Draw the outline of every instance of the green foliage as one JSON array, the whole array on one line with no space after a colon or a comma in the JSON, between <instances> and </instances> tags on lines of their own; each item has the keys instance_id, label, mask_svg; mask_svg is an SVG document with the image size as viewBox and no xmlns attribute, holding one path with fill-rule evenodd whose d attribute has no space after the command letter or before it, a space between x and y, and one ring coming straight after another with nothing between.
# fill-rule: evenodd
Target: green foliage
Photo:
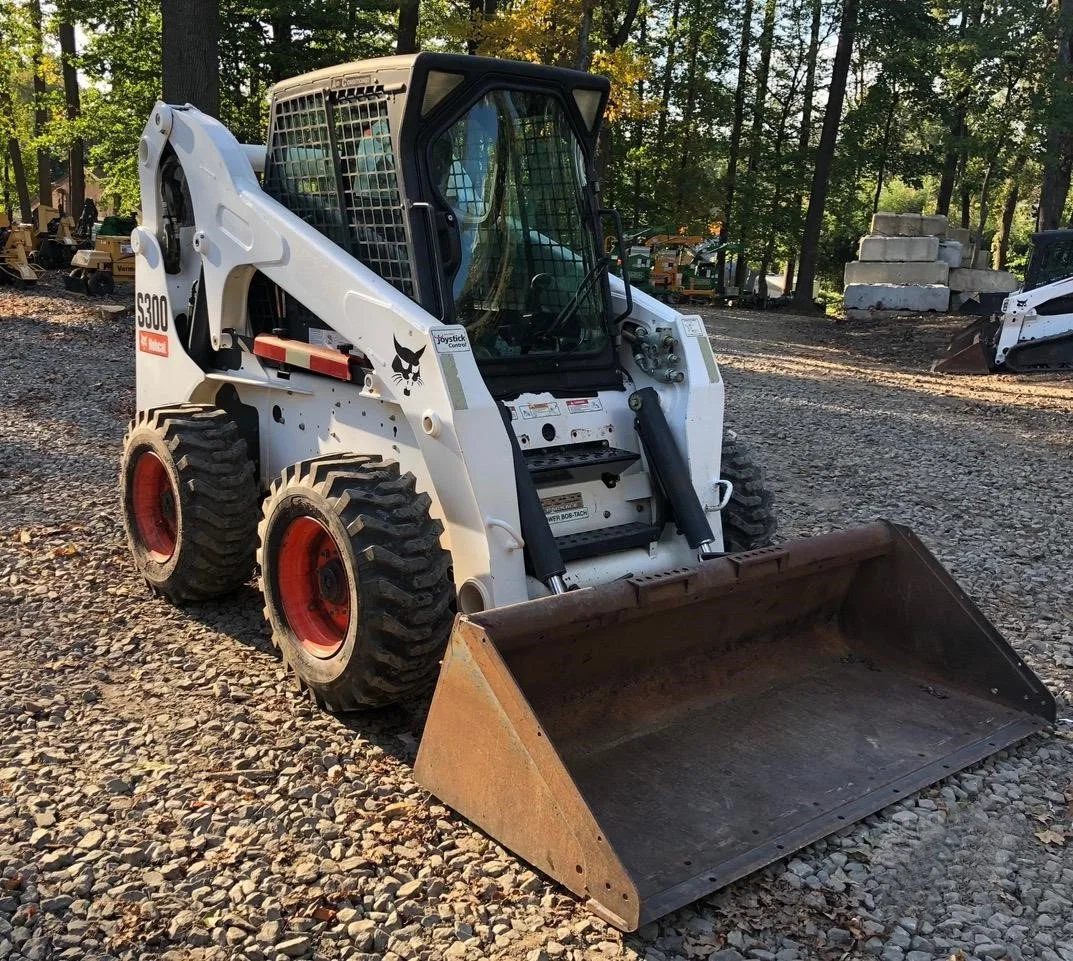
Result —
<instances>
[{"instance_id":1,"label":"green foliage","mask_svg":"<svg viewBox=\"0 0 1073 961\"><path fill-rule=\"evenodd\" d=\"M422 48L483 53L567 65L585 64L612 77L615 93L600 156L607 199L619 207L628 228L656 222L705 234L723 219L732 157L737 164L730 238L744 238L752 264L796 258L841 8L840 0L819 0L819 55L810 63L809 39L815 0L754 0L747 31L744 0L643 0L628 31L620 36L628 0L421 0L419 36ZM996 226L1009 174L1022 155L1020 195L1009 246L1012 263L1024 257L1038 195L1041 159L1056 147L1047 128L1073 130L1073 90L1054 61L1059 27L1053 5L1021 0L986 5L980 0L861 0L857 39L837 149L828 171L829 191L818 257L819 278L837 288L876 207L897 212L934 209L945 164L954 173L954 208L963 189L969 193L971 221ZM43 69L49 123L41 137L33 138L32 53L35 39L25 0L0 0L0 154L12 136L21 144L32 192L38 147L62 160L75 136L87 142L89 162L104 178L105 194L126 210L138 205L135 145L160 89L160 8L157 0L63 0L46 8ZM261 0L257 3L220 0L221 120L245 143L264 140L270 85L282 78L348 60L393 53L399 0ZM73 123L65 117L54 30L60 17L81 27L82 117ZM741 44L748 44L740 142L731 142ZM5 172L4 203L11 205L11 177ZM770 60L763 70L762 51L770 48ZM772 29L762 37L768 10Z\"/></svg>"}]
</instances>

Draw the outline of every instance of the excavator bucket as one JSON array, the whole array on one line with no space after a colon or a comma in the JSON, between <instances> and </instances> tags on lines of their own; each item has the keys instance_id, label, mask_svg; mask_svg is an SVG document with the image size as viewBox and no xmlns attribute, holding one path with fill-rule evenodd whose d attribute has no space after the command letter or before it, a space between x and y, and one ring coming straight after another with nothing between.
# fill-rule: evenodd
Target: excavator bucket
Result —
<instances>
[{"instance_id":1,"label":"excavator bucket","mask_svg":"<svg viewBox=\"0 0 1073 961\"><path fill-rule=\"evenodd\" d=\"M419 782L512 851L584 899L608 922L628 931L699 898L1047 726L1056 717L1053 697L915 536L906 528L880 523L826 535L458 618L442 668L415 767Z\"/></svg>"},{"instance_id":2,"label":"excavator bucket","mask_svg":"<svg viewBox=\"0 0 1073 961\"><path fill-rule=\"evenodd\" d=\"M978 318L956 334L955 334L943 355L933 363L932 370L936 372L968 374L988 374L995 370L995 353L994 338L1000 325L999 319L994 316Z\"/></svg>"}]
</instances>

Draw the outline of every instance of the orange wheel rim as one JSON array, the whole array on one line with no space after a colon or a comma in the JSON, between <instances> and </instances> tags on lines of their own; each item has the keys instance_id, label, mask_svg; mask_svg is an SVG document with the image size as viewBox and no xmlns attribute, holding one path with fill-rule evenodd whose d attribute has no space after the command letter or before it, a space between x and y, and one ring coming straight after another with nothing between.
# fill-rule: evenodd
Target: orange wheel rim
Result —
<instances>
[{"instance_id":1,"label":"orange wheel rim","mask_svg":"<svg viewBox=\"0 0 1073 961\"><path fill-rule=\"evenodd\" d=\"M139 455L135 463L132 482L133 517L137 534L142 545L152 559L161 563L168 561L174 554L177 540L177 500L171 480L161 459L153 451L146 450Z\"/></svg>"},{"instance_id":2,"label":"orange wheel rim","mask_svg":"<svg viewBox=\"0 0 1073 961\"><path fill-rule=\"evenodd\" d=\"M339 651L345 641L350 622L350 590L344 562L336 540L320 521L307 515L292 519L284 530L278 553L278 591L283 614L291 630L306 651L319 658L330 658Z\"/></svg>"}]
</instances>

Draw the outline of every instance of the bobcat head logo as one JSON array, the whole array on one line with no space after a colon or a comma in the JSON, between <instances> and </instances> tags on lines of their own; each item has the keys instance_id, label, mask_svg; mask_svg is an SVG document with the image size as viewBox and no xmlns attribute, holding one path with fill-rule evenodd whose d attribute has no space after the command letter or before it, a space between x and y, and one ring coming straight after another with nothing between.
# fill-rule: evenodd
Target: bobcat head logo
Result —
<instances>
[{"instance_id":1,"label":"bobcat head logo","mask_svg":"<svg viewBox=\"0 0 1073 961\"><path fill-rule=\"evenodd\" d=\"M392 363L393 379L395 383L403 385L403 392L405 396L410 396L412 387L422 384L420 373L420 359L426 347L413 351L399 344L396 338L393 337L396 355Z\"/></svg>"}]
</instances>

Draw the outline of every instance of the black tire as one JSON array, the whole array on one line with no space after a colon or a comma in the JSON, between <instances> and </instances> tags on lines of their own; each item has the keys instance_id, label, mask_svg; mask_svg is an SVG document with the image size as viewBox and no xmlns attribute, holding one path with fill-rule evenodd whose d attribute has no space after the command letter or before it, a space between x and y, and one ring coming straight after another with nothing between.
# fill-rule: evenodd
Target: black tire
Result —
<instances>
[{"instance_id":1,"label":"black tire","mask_svg":"<svg viewBox=\"0 0 1073 961\"><path fill-rule=\"evenodd\" d=\"M61 265L61 255L58 244L53 240L47 239L42 242L40 247L37 252L37 261L38 265L47 270L55 269Z\"/></svg>"},{"instance_id":2,"label":"black tire","mask_svg":"<svg viewBox=\"0 0 1073 961\"><path fill-rule=\"evenodd\" d=\"M86 288L88 293L93 296L106 296L112 293L115 287L113 276L108 270L98 269L89 273L86 283Z\"/></svg>"},{"instance_id":3,"label":"black tire","mask_svg":"<svg viewBox=\"0 0 1073 961\"><path fill-rule=\"evenodd\" d=\"M763 471L754 459L750 450L731 430L724 434L721 468L721 476L733 484L733 491L729 502L721 513L724 551L735 553L769 546L773 541L777 527L773 493L765 486Z\"/></svg>"},{"instance_id":4,"label":"black tire","mask_svg":"<svg viewBox=\"0 0 1073 961\"><path fill-rule=\"evenodd\" d=\"M231 416L224 411L208 405L183 404L141 412L128 428L121 462L120 489L125 528L135 564L150 588L176 603L212 599L234 590L251 578L256 548L258 492L253 465L246 444Z\"/></svg>"},{"instance_id":5,"label":"black tire","mask_svg":"<svg viewBox=\"0 0 1073 961\"><path fill-rule=\"evenodd\" d=\"M429 686L434 681L453 621L453 584L450 577L450 555L440 547L441 523L429 516L429 495L417 492L413 474L400 474L398 464L374 456L330 455L290 466L273 486L263 506L258 553L266 617L286 665L319 705L333 711L369 709L394 703Z\"/></svg>"}]
</instances>

